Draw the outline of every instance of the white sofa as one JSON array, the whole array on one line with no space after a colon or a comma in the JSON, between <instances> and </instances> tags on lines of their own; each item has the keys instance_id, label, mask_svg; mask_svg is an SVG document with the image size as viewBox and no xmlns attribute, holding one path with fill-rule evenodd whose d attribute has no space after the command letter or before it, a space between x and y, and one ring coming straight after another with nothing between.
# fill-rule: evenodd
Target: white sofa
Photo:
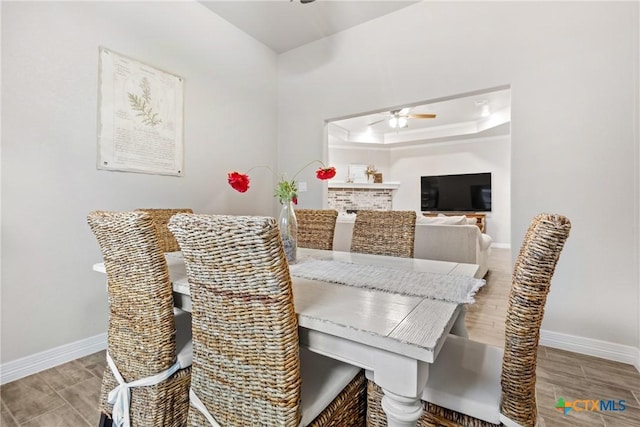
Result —
<instances>
[{"instance_id":1,"label":"white sofa","mask_svg":"<svg viewBox=\"0 0 640 427\"><path fill-rule=\"evenodd\" d=\"M488 261L492 240L490 236L481 232L476 225L472 225L463 217L447 217L425 218L421 214L417 217L414 247L414 257L416 258L465 263L478 264L480 268L476 277L481 278L485 276L488 270ZM333 249L339 251L350 251L353 228L356 214L340 214L337 220L334 235Z\"/></svg>"}]
</instances>

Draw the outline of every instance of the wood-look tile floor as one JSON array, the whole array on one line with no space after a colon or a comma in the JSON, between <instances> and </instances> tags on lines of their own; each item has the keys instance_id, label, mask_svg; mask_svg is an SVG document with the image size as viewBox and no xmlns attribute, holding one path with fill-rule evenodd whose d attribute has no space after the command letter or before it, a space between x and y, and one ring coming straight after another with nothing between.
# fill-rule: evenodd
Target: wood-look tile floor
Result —
<instances>
[{"instance_id":1,"label":"wood-look tile floor","mask_svg":"<svg viewBox=\"0 0 640 427\"><path fill-rule=\"evenodd\" d=\"M578 426L621 427L640 427L640 374L633 366L541 346L538 354L537 383L538 407L542 425L548 427ZM105 352L102 351L4 385L0 387L1 412L0 427L73 427L98 426L99 417L97 407L102 373L105 366ZM489 272L486 277L487 283L476 295L476 304L469 306L466 320L471 339L503 347L504 325L509 287L511 283L511 250L493 248L489 263ZM624 400L626 407L625 411L583 412L571 411L565 415L554 407L561 396L565 401L605 399Z\"/></svg>"},{"instance_id":2,"label":"wood-look tile floor","mask_svg":"<svg viewBox=\"0 0 640 427\"><path fill-rule=\"evenodd\" d=\"M543 346L539 346L536 385L540 424L547 427L579 426L618 427L640 427L640 374L633 366ZM493 248L489 261L489 272L485 278L488 283L476 294L476 303L467 307L466 324L471 339L502 347L504 346L505 321L512 271L510 250ZM560 397L566 402L572 402L576 400L624 400L626 409L622 411L579 411L571 410L565 415L555 407Z\"/></svg>"}]
</instances>

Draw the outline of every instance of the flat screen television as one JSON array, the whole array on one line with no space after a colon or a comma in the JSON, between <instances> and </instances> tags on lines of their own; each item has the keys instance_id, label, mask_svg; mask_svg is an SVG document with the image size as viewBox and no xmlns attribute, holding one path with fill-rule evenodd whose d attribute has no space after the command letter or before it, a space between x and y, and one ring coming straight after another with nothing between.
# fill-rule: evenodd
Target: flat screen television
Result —
<instances>
[{"instance_id":1,"label":"flat screen television","mask_svg":"<svg viewBox=\"0 0 640 427\"><path fill-rule=\"evenodd\" d=\"M486 212L491 211L492 190L491 189L491 173L475 173L471 174L466 174L431 176L421 176L421 211L451 211L474 212Z\"/></svg>"}]
</instances>

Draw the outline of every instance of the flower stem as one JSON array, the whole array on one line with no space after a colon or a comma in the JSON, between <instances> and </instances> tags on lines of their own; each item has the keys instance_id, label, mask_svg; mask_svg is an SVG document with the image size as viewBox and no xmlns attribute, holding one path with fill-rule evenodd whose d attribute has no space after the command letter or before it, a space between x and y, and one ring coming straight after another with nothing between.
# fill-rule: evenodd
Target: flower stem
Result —
<instances>
[{"instance_id":1,"label":"flower stem","mask_svg":"<svg viewBox=\"0 0 640 427\"><path fill-rule=\"evenodd\" d=\"M244 173L247 174L251 171L258 168L265 168L269 170L273 175L275 175L273 171L270 166L266 165L258 165L252 167Z\"/></svg>"},{"instance_id":2,"label":"flower stem","mask_svg":"<svg viewBox=\"0 0 640 427\"><path fill-rule=\"evenodd\" d=\"M312 160L312 161L303 166L302 168L298 170L294 176L293 175L292 181L295 180L295 179L299 174L300 173L309 166L314 163L318 163L322 166L324 167L325 166L324 163L319 160Z\"/></svg>"}]
</instances>

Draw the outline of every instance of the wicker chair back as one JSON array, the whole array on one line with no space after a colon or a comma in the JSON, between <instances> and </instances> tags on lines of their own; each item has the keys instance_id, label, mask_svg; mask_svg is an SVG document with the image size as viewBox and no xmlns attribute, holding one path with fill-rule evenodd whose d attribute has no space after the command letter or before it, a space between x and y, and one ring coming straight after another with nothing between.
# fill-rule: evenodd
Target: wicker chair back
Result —
<instances>
[{"instance_id":1,"label":"wicker chair back","mask_svg":"<svg viewBox=\"0 0 640 427\"><path fill-rule=\"evenodd\" d=\"M540 328L544 313L544 309L551 282L560 254L569 235L571 224L568 218L560 215L540 214L533 219L525 235L514 269L506 319L504 356L502 370L502 408L501 413L524 426L535 426L537 416L535 392L537 355Z\"/></svg>"},{"instance_id":2,"label":"wicker chair back","mask_svg":"<svg viewBox=\"0 0 640 427\"><path fill-rule=\"evenodd\" d=\"M192 390L220 425L227 426L262 425L297 426L300 419L300 367L299 362L297 320L293 304L292 286L288 266L275 218L177 214L170 219L169 228L179 241L184 257L192 302L193 354ZM209 425L202 413L191 405L189 412L189 424L196 426Z\"/></svg>"},{"instance_id":3,"label":"wicker chair back","mask_svg":"<svg viewBox=\"0 0 640 427\"><path fill-rule=\"evenodd\" d=\"M97 212L88 214L88 223L96 238L101 249L107 276L109 303L108 352L126 382L148 377L165 370L176 362L175 326L172 291L168 270L152 217L144 212ZM131 424L140 426L149 425L177 426L185 423L188 406L188 392L190 376L190 367L179 371L166 381L157 385L131 389ZM103 376L100 400L101 413L108 415L112 414L112 407L107 401L107 394L119 384L107 365Z\"/></svg>"},{"instance_id":4,"label":"wicker chair back","mask_svg":"<svg viewBox=\"0 0 640 427\"><path fill-rule=\"evenodd\" d=\"M335 227L338 214L337 210L325 210L297 209L295 212L298 224L298 246L306 248L328 250L333 250L333 243Z\"/></svg>"},{"instance_id":5,"label":"wicker chair back","mask_svg":"<svg viewBox=\"0 0 640 427\"><path fill-rule=\"evenodd\" d=\"M177 213L193 213L192 209L188 208L165 209L147 208L140 208L135 211L142 211L148 213L152 217L160 242L160 246L163 252L172 252L181 250L178 243L173 235L166 226L171 216Z\"/></svg>"},{"instance_id":6,"label":"wicker chair back","mask_svg":"<svg viewBox=\"0 0 640 427\"><path fill-rule=\"evenodd\" d=\"M404 257L413 258L415 234L416 212L412 211L376 211L358 210L356 217L352 237L351 252Z\"/></svg>"}]
</instances>

